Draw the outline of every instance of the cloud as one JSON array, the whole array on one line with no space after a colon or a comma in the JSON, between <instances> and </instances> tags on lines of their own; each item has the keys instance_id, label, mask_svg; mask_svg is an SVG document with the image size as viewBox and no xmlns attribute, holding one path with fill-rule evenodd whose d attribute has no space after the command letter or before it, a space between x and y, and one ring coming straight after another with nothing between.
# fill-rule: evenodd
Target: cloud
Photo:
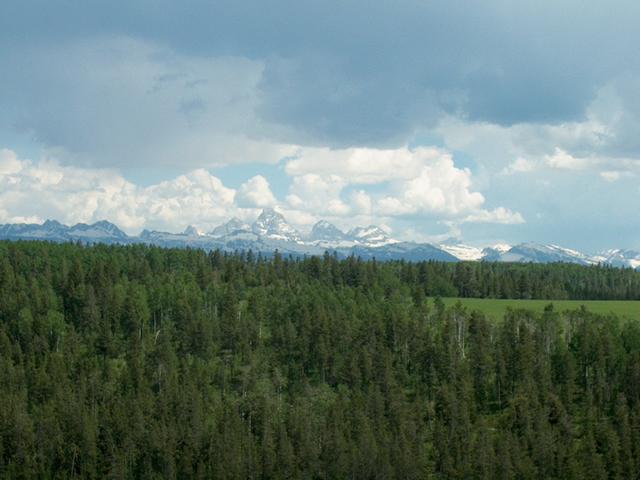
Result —
<instances>
[{"instance_id":1,"label":"cloud","mask_svg":"<svg viewBox=\"0 0 640 480\"><path fill-rule=\"evenodd\" d=\"M4 170L0 176L0 204L5 213L2 220L6 222L16 221L20 218L44 219L49 217L63 220L85 221L103 213L111 213L110 217L122 224L125 228L134 226L142 220L135 215L135 187L113 171L102 169L84 169L73 167L63 167L54 161L46 159L36 163L26 160L19 160L13 153L11 156L19 163L10 171Z\"/></svg>"},{"instance_id":2,"label":"cloud","mask_svg":"<svg viewBox=\"0 0 640 480\"><path fill-rule=\"evenodd\" d=\"M76 153L100 153L112 131L126 147L114 153L136 152L135 145L146 143L167 162L194 161L229 162L233 156L232 146L241 147L245 140L287 145L394 148L407 143L415 132L434 127L444 114L500 126L554 124L581 121L596 91L615 78L640 74L636 45L640 39L635 23L640 7L632 2L591 1L588 10L576 0L561 3L545 0L516 9L498 0L474 4L455 2L418 2L407 0L373 5L362 0L330 1L321 4L276 0L266 13L260 2L191 2L187 5L167 1L132 3L118 0L99 5L94 2L68 7L35 1L5 0L0 17L1 60L3 67L3 105L8 124L30 129L46 145L54 144ZM633 79L617 88L626 97L634 94ZM195 144L187 159L176 155L190 145L189 136ZM99 149L87 144L88 133L95 133ZM620 144L638 149L630 135ZM94 161L119 161L106 153ZM65 119L56 127L54 111ZM74 129L65 127L75 118Z\"/></svg>"},{"instance_id":3,"label":"cloud","mask_svg":"<svg viewBox=\"0 0 640 480\"><path fill-rule=\"evenodd\" d=\"M513 212L505 207L499 207L490 211L486 210L482 210L474 213L464 218L464 223L491 223L508 225L525 223L525 221L521 214L517 212Z\"/></svg>"},{"instance_id":4,"label":"cloud","mask_svg":"<svg viewBox=\"0 0 640 480\"><path fill-rule=\"evenodd\" d=\"M47 218L54 218L66 223L89 222L105 219L113 221L130 233L138 233L142 228L178 231L191 224L206 231L233 216L252 221L262 207L277 206L294 225L305 228L321 218L333 220L344 228L351 228L357 223L373 223L388 225L407 218L443 219L458 222L473 222L516 223L519 215L504 208L489 212L483 209L484 195L473 191L470 170L456 167L449 153L432 149L424 149L375 152L337 152L337 158L365 158L369 155L378 158L402 159L410 167L420 163L419 173L413 177L398 163L399 172L392 181L384 181L382 177L372 177L383 162L364 175L367 182L374 178L380 183L353 189L362 178L351 174L351 181L338 174L303 173L292 177L286 201L280 202L271 190L268 180L262 175L253 176L236 189L230 188L206 169L194 169L170 179L145 186L138 185L124 178L118 170L67 166L48 156L36 162L20 159L12 150L0 150L0 222L42 221ZM349 175L351 166L348 161L342 171ZM303 149L301 158L308 158Z\"/></svg>"},{"instance_id":5,"label":"cloud","mask_svg":"<svg viewBox=\"0 0 640 480\"><path fill-rule=\"evenodd\" d=\"M28 134L67 163L105 167L171 167L188 168L250 162L273 163L294 152L294 147L265 136L275 133L254 114L259 101L258 85L264 66L263 61L234 56L199 57L181 54L168 47L126 36L92 38L79 42L32 47L13 52L0 52L0 59L6 67L0 99L5 114L0 122L3 128L17 130Z\"/></svg>"},{"instance_id":6,"label":"cloud","mask_svg":"<svg viewBox=\"0 0 640 480\"><path fill-rule=\"evenodd\" d=\"M378 217L393 217L422 216L462 219L466 215L477 212L487 223L494 219L500 223L507 223L504 216L482 210L485 199L483 195L472 188L472 175L470 169L457 168L451 154L441 149L423 147L411 149L405 147L397 149L380 149L356 148L337 150L310 148L302 148L297 156L286 163L286 172L294 177L288 203L297 208L306 208L314 212L337 216L349 215L356 212L367 215L372 214ZM354 185L363 186L367 189L378 186L372 193L360 188L352 191L349 197L350 203L346 203L341 196L346 187Z\"/></svg>"},{"instance_id":7,"label":"cloud","mask_svg":"<svg viewBox=\"0 0 640 480\"><path fill-rule=\"evenodd\" d=\"M235 190L225 187L219 179L203 169L197 169L168 181L140 189L136 193L136 201L140 216L165 226L174 231L177 225L190 224L209 227L221 220L230 217L229 212L237 209L235 202Z\"/></svg>"},{"instance_id":8,"label":"cloud","mask_svg":"<svg viewBox=\"0 0 640 480\"><path fill-rule=\"evenodd\" d=\"M363 190L357 190L352 192L351 197L351 203L354 210L360 214L365 215L370 215L372 210L372 200L370 196Z\"/></svg>"},{"instance_id":9,"label":"cloud","mask_svg":"<svg viewBox=\"0 0 640 480\"><path fill-rule=\"evenodd\" d=\"M619 180L623 178L631 178L636 176L636 174L632 172L626 171L620 171L613 170L609 171L604 171L600 172L600 177L607 182L611 183Z\"/></svg>"},{"instance_id":10,"label":"cloud","mask_svg":"<svg viewBox=\"0 0 640 480\"><path fill-rule=\"evenodd\" d=\"M5 218L25 218L53 211L68 214L55 202L72 206L68 216L89 217L101 209L118 213L128 225L151 225L149 207L158 212L157 227L168 226L176 211L194 219L199 216L174 193L144 190L186 171L183 188L198 190L201 180L190 175L200 167L213 172L222 164L255 168L237 184L261 171L268 178L276 203L304 223L321 214L351 221L389 222L397 231L401 223L421 222L415 230L428 230L440 221L463 222L465 218L503 219L493 212L501 206L528 219L542 211L546 223L530 223L516 230L527 239L564 230L580 242L589 237L566 228L572 218L590 216L589 225L603 223L594 238L620 232L620 225L634 226L637 187L627 180L640 173L640 33L636 26L640 3L597 0L589 2L543 0L514 8L501 0L482 2L366 2L359 0L316 2L275 0L266 11L260 3L223 0L215 2L82 2L69 6L42 1L5 0L0 4L0 60L3 76L0 98L0 144L56 158L60 161L27 163L5 155L0 161L2 180L0 214ZM251 190L239 188L231 205L225 202L225 190L213 188L227 210L249 217L261 203L274 203L274 199ZM199 204L207 223L220 211L201 194L194 195L187 203ZM597 194L580 197L588 180L597 180ZM436 167L442 154L454 154L455 163ZM498 226L490 230L506 237L516 231ZM430 153L417 151L418 145L437 145ZM146 187L127 181L143 179ZM465 235L477 224L467 223ZM127 197L120 207L110 206Z\"/></svg>"},{"instance_id":11,"label":"cloud","mask_svg":"<svg viewBox=\"0 0 640 480\"><path fill-rule=\"evenodd\" d=\"M578 158L573 156L560 148L556 148L553 155L546 155L544 158L546 164L553 168L569 170L582 170L588 168L592 163L591 159L583 158Z\"/></svg>"},{"instance_id":12,"label":"cloud","mask_svg":"<svg viewBox=\"0 0 640 480\"><path fill-rule=\"evenodd\" d=\"M5 175L18 173L22 168L22 162L19 161L16 155L13 151L6 149L0 149L0 175Z\"/></svg>"},{"instance_id":13,"label":"cloud","mask_svg":"<svg viewBox=\"0 0 640 480\"><path fill-rule=\"evenodd\" d=\"M260 175L256 175L240 186L237 198L239 206L252 207L271 207L276 205L277 201L271 190L269 183L266 178Z\"/></svg>"},{"instance_id":14,"label":"cloud","mask_svg":"<svg viewBox=\"0 0 640 480\"><path fill-rule=\"evenodd\" d=\"M236 191L225 186L219 179L203 169L196 169L172 179L144 187L128 182L117 170L84 168L64 166L54 160L46 159L36 162L18 159L14 152L2 150L0 154L0 222L42 221L47 218L54 218L66 223L89 222L105 219L113 221L130 233L136 233L143 228L150 228L177 231L190 223L208 229L234 215L245 217L256 214L254 209L243 209L236 204ZM256 195L261 194L259 182L249 182L242 192L252 197L251 184L258 189ZM8 163L12 169L5 168Z\"/></svg>"},{"instance_id":15,"label":"cloud","mask_svg":"<svg viewBox=\"0 0 640 480\"><path fill-rule=\"evenodd\" d=\"M310 173L321 175L338 175L350 183L363 185L380 183L400 179L407 179L419 174L421 168L425 160L435 157L439 154L437 149L422 148L415 152L407 148L388 149L358 148L337 149L308 147L299 150L296 156L286 162L285 172L291 176L298 176Z\"/></svg>"},{"instance_id":16,"label":"cloud","mask_svg":"<svg viewBox=\"0 0 640 480\"><path fill-rule=\"evenodd\" d=\"M614 182L620 179L621 175L621 173L617 171L604 171L600 173L600 175L605 181L610 182Z\"/></svg>"},{"instance_id":17,"label":"cloud","mask_svg":"<svg viewBox=\"0 0 640 480\"><path fill-rule=\"evenodd\" d=\"M635 133L640 126L640 90L639 76L627 76L611 80L597 88L591 100L586 104L584 117L573 121L545 124L524 123L510 126L503 126L483 122L479 123L451 116L443 117L436 130L443 140L444 145L452 150L465 152L490 171L507 175L546 167L554 169L580 171L598 174L603 171L623 171L633 174L640 171L640 143Z\"/></svg>"},{"instance_id":18,"label":"cloud","mask_svg":"<svg viewBox=\"0 0 640 480\"><path fill-rule=\"evenodd\" d=\"M331 175L323 176L316 174L306 174L294 177L287 200L292 207L305 210L317 214L323 214L331 216L340 216L349 215L351 208L340 199L340 194L347 183L339 175Z\"/></svg>"},{"instance_id":19,"label":"cloud","mask_svg":"<svg viewBox=\"0 0 640 480\"><path fill-rule=\"evenodd\" d=\"M536 163L532 161L525 158L520 157L503 169L501 173L504 175L512 175L518 173L524 173L533 171L536 167Z\"/></svg>"},{"instance_id":20,"label":"cloud","mask_svg":"<svg viewBox=\"0 0 640 480\"><path fill-rule=\"evenodd\" d=\"M420 173L416 178L400 183L403 198L407 203L416 207L420 210L430 212L439 212L454 216L464 212L480 208L484 202L484 196L478 192L472 192L471 173L469 169L462 169L455 167L451 154L441 154L438 158L424 165Z\"/></svg>"}]
</instances>

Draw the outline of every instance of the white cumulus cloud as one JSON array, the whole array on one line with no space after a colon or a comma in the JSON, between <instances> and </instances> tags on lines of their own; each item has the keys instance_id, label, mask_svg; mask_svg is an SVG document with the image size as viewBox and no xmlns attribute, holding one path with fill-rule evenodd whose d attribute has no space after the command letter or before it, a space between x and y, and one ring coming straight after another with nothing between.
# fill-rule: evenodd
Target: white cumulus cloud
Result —
<instances>
[{"instance_id":1,"label":"white cumulus cloud","mask_svg":"<svg viewBox=\"0 0 640 480\"><path fill-rule=\"evenodd\" d=\"M481 210L471 214L464 219L464 223L485 223L508 224L520 224L526 222L520 213L511 211L511 210L503 207L499 207L492 210Z\"/></svg>"},{"instance_id":2,"label":"white cumulus cloud","mask_svg":"<svg viewBox=\"0 0 640 480\"><path fill-rule=\"evenodd\" d=\"M356 148L340 149L317 148L304 148L299 151L297 156L287 162L285 170L290 176L297 176L309 173L321 175L338 175L350 183L357 184L376 184L392 180L410 178L418 174L426 159L439 155L438 151L434 149L423 148L413 151L407 148L389 149Z\"/></svg>"},{"instance_id":3,"label":"white cumulus cloud","mask_svg":"<svg viewBox=\"0 0 640 480\"><path fill-rule=\"evenodd\" d=\"M238 192L238 203L240 206L253 207L271 207L276 205L277 201L270 187L268 180L263 175L256 175L248 180L246 183L242 184Z\"/></svg>"},{"instance_id":4,"label":"white cumulus cloud","mask_svg":"<svg viewBox=\"0 0 640 480\"><path fill-rule=\"evenodd\" d=\"M520 157L503 169L501 173L504 175L510 175L518 173L524 173L533 171L536 167L536 162L527 159L522 157Z\"/></svg>"},{"instance_id":5,"label":"white cumulus cloud","mask_svg":"<svg viewBox=\"0 0 640 480\"><path fill-rule=\"evenodd\" d=\"M524 221L518 212L508 216L505 208L491 212L483 210L484 196L473 188L472 174L469 169L456 166L452 154L443 149L422 147L412 149L405 147L396 149L353 148L338 150L318 148L300 149L296 157L286 162L286 172L294 178L287 201L293 207L331 216L360 215L370 215L379 219L420 215L465 221L475 221L481 217L483 222L516 223ZM343 198L344 190L354 186L364 187L350 191L347 199Z\"/></svg>"},{"instance_id":6,"label":"white cumulus cloud","mask_svg":"<svg viewBox=\"0 0 640 480\"><path fill-rule=\"evenodd\" d=\"M593 160L586 158L582 158L576 157L557 147L552 155L546 155L544 159L547 165L553 168L569 170L582 170L587 168L593 164Z\"/></svg>"},{"instance_id":7,"label":"white cumulus cloud","mask_svg":"<svg viewBox=\"0 0 640 480\"><path fill-rule=\"evenodd\" d=\"M332 216L341 216L349 214L351 210L349 206L341 200L340 195L343 189L347 184L339 175L332 175L322 176L314 173L310 173L294 177L287 200L292 207L309 211L318 214L324 214Z\"/></svg>"},{"instance_id":8,"label":"white cumulus cloud","mask_svg":"<svg viewBox=\"0 0 640 480\"><path fill-rule=\"evenodd\" d=\"M238 207L236 200L237 193L234 189L226 187L221 180L204 169L197 169L180 176L145 187L139 186L127 180L117 170L81 168L62 165L55 160L45 159L36 162L19 159L11 150L1 150L0 155L0 222L39 222L47 218L53 218L69 224L107 219L116 223L130 233L136 233L143 228L149 228L176 231L191 223L206 230L235 215L245 218L255 215L255 210ZM262 183L253 178L243 186L243 195L258 198L265 193Z\"/></svg>"},{"instance_id":9,"label":"white cumulus cloud","mask_svg":"<svg viewBox=\"0 0 640 480\"><path fill-rule=\"evenodd\" d=\"M418 175L411 179L400 181L394 187L397 193L395 196L386 196L379 201L378 205L382 212L389 215L423 213L433 213L454 216L480 208L484 202L484 198L481 193L472 191L471 172L467 169L461 169L456 167L450 154L442 152L439 156L429 158L422 167Z\"/></svg>"},{"instance_id":10,"label":"white cumulus cloud","mask_svg":"<svg viewBox=\"0 0 640 480\"><path fill-rule=\"evenodd\" d=\"M68 166L48 157L35 161L21 159L11 150L0 150L0 222L9 223L28 221L39 222L47 218L53 218L68 224L106 219L114 222L130 233L138 233L142 228L178 231L191 224L206 231L235 215L251 222L263 207L278 207L292 224L304 229L320 219L334 221L343 228L372 223L394 226L394 222L421 217L448 222L522 223L521 214L502 207L489 211L484 209L485 196L473 188L472 174L469 169L456 167L451 154L443 150L422 148L413 150L402 148L397 151L364 149L335 152L338 159L353 158L358 162L370 155L375 159L362 177L355 173L353 164L334 162L335 172L329 173L321 167L319 172L305 172L301 169L293 170L288 193L283 201L279 201L266 178L261 175L251 177L237 189L225 186L221 179L202 168L147 186L138 185L126 179L118 170ZM385 178L382 174L384 158L388 158L393 168ZM307 158L303 149L299 159Z\"/></svg>"}]
</instances>

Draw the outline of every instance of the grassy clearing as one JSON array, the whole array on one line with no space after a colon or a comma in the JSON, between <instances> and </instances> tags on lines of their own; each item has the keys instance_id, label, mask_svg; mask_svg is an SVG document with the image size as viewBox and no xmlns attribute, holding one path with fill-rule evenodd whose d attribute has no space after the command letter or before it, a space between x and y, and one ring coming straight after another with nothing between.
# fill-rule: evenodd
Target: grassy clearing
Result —
<instances>
[{"instance_id":1,"label":"grassy clearing","mask_svg":"<svg viewBox=\"0 0 640 480\"><path fill-rule=\"evenodd\" d=\"M459 301L470 310L479 310L485 313L489 317L496 319L501 319L508 308L518 308L529 309L542 312L545 306L552 303L557 311L572 310L579 309L583 304L589 311L604 315L613 313L621 317L640 319L640 301L624 301L610 300L606 301L596 300L524 300L502 299L455 298L442 298L447 307L455 305Z\"/></svg>"}]
</instances>

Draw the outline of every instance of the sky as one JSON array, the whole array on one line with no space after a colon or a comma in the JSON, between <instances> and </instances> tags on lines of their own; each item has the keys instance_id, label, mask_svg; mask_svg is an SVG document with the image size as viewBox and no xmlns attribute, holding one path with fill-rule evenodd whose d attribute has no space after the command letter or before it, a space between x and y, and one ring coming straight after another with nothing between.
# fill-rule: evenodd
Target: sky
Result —
<instances>
[{"instance_id":1,"label":"sky","mask_svg":"<svg viewBox=\"0 0 640 480\"><path fill-rule=\"evenodd\" d=\"M0 223L37 222L52 218L68 224L108 219L133 235L146 228L181 232L188 224L207 231L234 216L251 222L264 207L276 207L295 227L307 232L317 220L326 219L343 229L370 224L382 225L398 239L437 242L452 238L474 245L536 241L596 252L608 248L640 248L640 50L640 2L617 0L508 2L501 0L479 2L408 0L302 2L298 0L267 1L69 0L3 0L0 4Z\"/></svg>"}]
</instances>

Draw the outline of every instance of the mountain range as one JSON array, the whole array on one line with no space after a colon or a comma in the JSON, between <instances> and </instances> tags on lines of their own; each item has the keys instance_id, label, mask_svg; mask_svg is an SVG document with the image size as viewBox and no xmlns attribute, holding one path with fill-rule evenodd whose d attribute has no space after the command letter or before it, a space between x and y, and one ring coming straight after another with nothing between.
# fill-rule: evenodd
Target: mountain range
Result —
<instances>
[{"instance_id":1,"label":"mountain range","mask_svg":"<svg viewBox=\"0 0 640 480\"><path fill-rule=\"evenodd\" d=\"M437 244L401 241L391 238L384 229L374 225L353 228L346 233L324 219L315 224L308 235L304 235L288 223L283 215L273 209L264 209L252 225L234 218L208 232L202 232L190 225L181 233L144 230L139 236L129 236L114 224L107 221L101 221L91 224L79 223L70 227L54 220L48 220L41 224L10 224L0 225L0 239L17 240L44 240L57 242L78 241L83 243L130 244L141 243L169 247L188 247L229 251L246 250L271 254L275 251L296 256L307 255L321 255L328 250L341 256L355 255L365 259L421 261L425 260L454 261L488 261L534 263L566 262L586 265L603 264L640 270L640 251L617 249L608 250L592 255L550 244L526 243L511 245L499 244L482 248L466 245L453 239Z\"/></svg>"}]
</instances>

